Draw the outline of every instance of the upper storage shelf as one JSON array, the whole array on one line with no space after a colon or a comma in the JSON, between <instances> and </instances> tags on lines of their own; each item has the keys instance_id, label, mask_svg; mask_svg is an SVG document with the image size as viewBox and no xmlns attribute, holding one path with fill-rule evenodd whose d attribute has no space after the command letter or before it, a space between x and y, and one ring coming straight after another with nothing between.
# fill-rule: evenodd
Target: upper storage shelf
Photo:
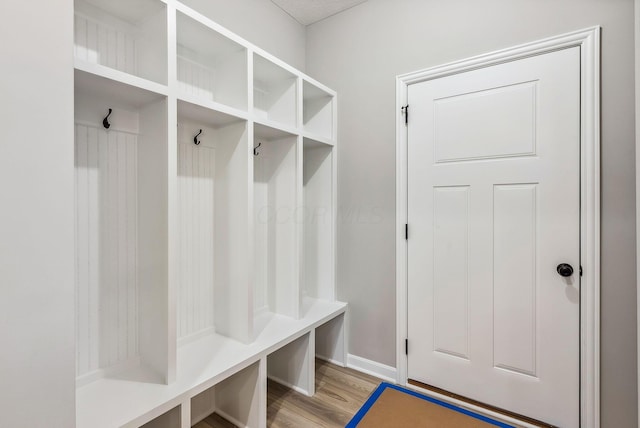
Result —
<instances>
[{"instance_id":1,"label":"upper storage shelf","mask_svg":"<svg viewBox=\"0 0 640 428\"><path fill-rule=\"evenodd\" d=\"M292 128L297 127L297 76L266 59L261 56L256 54L254 58L254 111L255 117L259 120L270 122Z\"/></svg>"},{"instance_id":2,"label":"upper storage shelf","mask_svg":"<svg viewBox=\"0 0 640 428\"><path fill-rule=\"evenodd\" d=\"M334 133L334 109L335 97L330 93L314 85L307 81L304 81L303 88L303 128L306 135L332 140L335 138Z\"/></svg>"},{"instance_id":3,"label":"upper storage shelf","mask_svg":"<svg viewBox=\"0 0 640 428\"><path fill-rule=\"evenodd\" d=\"M247 49L180 12L177 13L177 72L178 86L182 99L189 96L219 103L246 111L248 98L247 67Z\"/></svg>"},{"instance_id":4,"label":"upper storage shelf","mask_svg":"<svg viewBox=\"0 0 640 428\"><path fill-rule=\"evenodd\" d=\"M77 61L98 65L163 84L167 84L167 6L159 0L137 0L133 2L126 0L75 0L75 30L74 35L75 47L74 52Z\"/></svg>"}]
</instances>

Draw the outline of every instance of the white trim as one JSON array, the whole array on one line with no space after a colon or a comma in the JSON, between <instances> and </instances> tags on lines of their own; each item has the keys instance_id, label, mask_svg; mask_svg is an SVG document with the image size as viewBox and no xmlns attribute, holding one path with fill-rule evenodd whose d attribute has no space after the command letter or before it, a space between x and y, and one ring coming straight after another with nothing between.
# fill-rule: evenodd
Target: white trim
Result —
<instances>
[{"instance_id":1,"label":"white trim","mask_svg":"<svg viewBox=\"0 0 640 428\"><path fill-rule=\"evenodd\" d=\"M389 366L351 354L347 354L347 367L354 370L376 377L388 382L394 383L396 382L397 372L396 368Z\"/></svg>"},{"instance_id":2,"label":"white trim","mask_svg":"<svg viewBox=\"0 0 640 428\"><path fill-rule=\"evenodd\" d=\"M635 127L636 132L635 137L636 159L635 169L636 173L636 243L637 249L636 254L637 258L636 263L636 267L640 266L640 0L635 0L634 7L635 59ZM637 349L638 367L640 367L640 315L637 319ZM640 268L637 272L637 314L640 314ZM637 387L640 392L640 370L638 370ZM637 408L640 412L640 394L638 394ZM640 428L640 418L638 418L638 427Z\"/></svg>"},{"instance_id":3,"label":"white trim","mask_svg":"<svg viewBox=\"0 0 640 428\"><path fill-rule=\"evenodd\" d=\"M199 416L196 420L192 422L192 412L191 399L186 399L180 402L180 415L181 423L180 428L190 428L205 419L208 415Z\"/></svg>"},{"instance_id":4,"label":"white trim","mask_svg":"<svg viewBox=\"0 0 640 428\"><path fill-rule=\"evenodd\" d=\"M580 412L581 426L587 428L599 428L600 424L600 114L600 27L590 28L431 68L398 76L396 82L396 199L397 223L396 227L397 343L397 383L407 385L407 358L404 347L404 341L407 335L407 243L404 230L407 219L407 156L406 149L407 133L400 107L407 104L408 86L412 84L562 49L579 46L581 50L581 161L581 263L584 271L581 282Z\"/></svg>"}]
</instances>

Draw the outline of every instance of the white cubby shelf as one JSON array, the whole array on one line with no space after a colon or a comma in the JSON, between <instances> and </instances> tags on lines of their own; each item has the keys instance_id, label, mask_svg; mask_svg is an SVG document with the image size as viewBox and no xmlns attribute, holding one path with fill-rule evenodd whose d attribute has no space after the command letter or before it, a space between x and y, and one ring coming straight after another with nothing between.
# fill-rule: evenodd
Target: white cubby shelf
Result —
<instances>
[{"instance_id":1,"label":"white cubby shelf","mask_svg":"<svg viewBox=\"0 0 640 428\"><path fill-rule=\"evenodd\" d=\"M333 335L328 339L326 333L326 325L336 319L340 328L347 304L337 302L316 301L309 309L305 317L297 320L279 315L275 315L251 344L243 344L220 334L212 334L182 346L178 352L177 380L169 385L143 382L148 374L138 368L125 378L105 378L79 389L77 393L78 412L77 426L99 428L111 428L115 426L138 427L179 406L183 409L188 409L193 398L252 366L267 365L268 356L293 343L293 347L300 347L300 338L318 333L324 334L319 341L334 355L334 362L345 364L344 334ZM267 368L261 366L259 374L261 384L255 387L260 388L258 402L253 403L258 412L263 405L266 410L266 384ZM194 412L192 408L189 424L192 416L203 418L205 411ZM231 395L241 401L246 404L241 395ZM235 415L225 414L235 419L244 419ZM255 425L249 424L241 426L264 426L259 423ZM341 348L342 354L337 357L333 354L339 353ZM305 386L294 385L303 390ZM217 411L215 406L208 410Z\"/></svg>"},{"instance_id":2,"label":"white cubby shelf","mask_svg":"<svg viewBox=\"0 0 640 428\"><path fill-rule=\"evenodd\" d=\"M318 139L329 144L335 139L335 127L336 115L335 96L328 88L313 83L309 81L305 80L303 84L303 131L306 137Z\"/></svg>"},{"instance_id":3,"label":"white cubby shelf","mask_svg":"<svg viewBox=\"0 0 640 428\"><path fill-rule=\"evenodd\" d=\"M265 124L271 124L276 127L296 128L298 123L298 84L300 77L293 72L258 54L253 55L253 98L254 102L253 109L255 118Z\"/></svg>"},{"instance_id":4,"label":"white cubby shelf","mask_svg":"<svg viewBox=\"0 0 640 428\"><path fill-rule=\"evenodd\" d=\"M179 92L246 111L248 102L247 61L247 48L237 43L181 12L177 12L177 78Z\"/></svg>"},{"instance_id":5,"label":"white cubby shelf","mask_svg":"<svg viewBox=\"0 0 640 428\"><path fill-rule=\"evenodd\" d=\"M76 62L96 65L163 84L167 84L167 5L159 0L138 0L133 3L127 0L75 0L74 51Z\"/></svg>"},{"instance_id":6,"label":"white cubby shelf","mask_svg":"<svg viewBox=\"0 0 640 428\"><path fill-rule=\"evenodd\" d=\"M348 304L337 301L335 286L336 150L336 93L177 1L151 0L75 0L75 97L76 337L77 427L189 428L214 412L239 426L264 427L266 423L266 390L268 377L310 396L315 392L314 357L346 364L345 319Z\"/></svg>"}]
</instances>

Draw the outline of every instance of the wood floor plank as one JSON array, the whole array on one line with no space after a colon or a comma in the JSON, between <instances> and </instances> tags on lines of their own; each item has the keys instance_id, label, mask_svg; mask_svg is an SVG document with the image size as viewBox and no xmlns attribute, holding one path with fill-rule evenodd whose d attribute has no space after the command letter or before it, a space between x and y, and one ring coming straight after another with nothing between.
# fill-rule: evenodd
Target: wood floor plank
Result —
<instances>
[{"instance_id":1,"label":"wood floor plank","mask_svg":"<svg viewBox=\"0 0 640 428\"><path fill-rule=\"evenodd\" d=\"M316 392L314 396L310 397L300 394L274 382L268 382L268 403L267 412L268 426L272 428L291 428L295 427L314 428L340 428L344 427L380 383L380 379L349 369L340 367L317 359L316 364Z\"/></svg>"},{"instance_id":2,"label":"wood floor plank","mask_svg":"<svg viewBox=\"0 0 640 428\"><path fill-rule=\"evenodd\" d=\"M374 383L379 384L381 380L380 379L362 372L357 371L346 367L341 367L337 365L329 363L325 361L317 359L316 362L316 369L321 373L328 370L331 371L331 370L339 372L345 375L346 377L351 378L359 379L366 382Z\"/></svg>"},{"instance_id":3,"label":"wood floor plank","mask_svg":"<svg viewBox=\"0 0 640 428\"><path fill-rule=\"evenodd\" d=\"M343 371L338 370L334 367L324 367L323 370L319 370L317 373L317 381L322 385L326 384L345 391L353 395L366 398L376 386L380 384L379 378L374 381L370 379L364 379L358 376L352 375Z\"/></svg>"},{"instance_id":4,"label":"wood floor plank","mask_svg":"<svg viewBox=\"0 0 640 428\"><path fill-rule=\"evenodd\" d=\"M329 407L336 407L341 409L351 415L355 414L369 396L369 394L354 394L349 392L345 393L344 389L330 383L326 383L322 389L323 393L318 393L316 397L318 401Z\"/></svg>"},{"instance_id":5,"label":"wood floor plank","mask_svg":"<svg viewBox=\"0 0 640 428\"><path fill-rule=\"evenodd\" d=\"M314 397L308 397L292 391L280 404L268 402L267 413L285 408L311 421L314 424L309 426L325 427L344 426L343 421L350 418L350 415L346 413L343 409L338 407L332 408L319 400L318 391ZM273 390L288 389L274 382L270 382L267 387Z\"/></svg>"}]
</instances>

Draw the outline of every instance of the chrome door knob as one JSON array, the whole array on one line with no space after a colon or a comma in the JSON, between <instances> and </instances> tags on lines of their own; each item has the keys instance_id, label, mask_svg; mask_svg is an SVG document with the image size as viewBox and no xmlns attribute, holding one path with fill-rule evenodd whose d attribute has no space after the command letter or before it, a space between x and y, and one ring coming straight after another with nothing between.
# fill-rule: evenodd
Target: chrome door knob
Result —
<instances>
[{"instance_id":1,"label":"chrome door knob","mask_svg":"<svg viewBox=\"0 0 640 428\"><path fill-rule=\"evenodd\" d=\"M572 275L574 271L571 265L570 265L566 263L562 263L557 266L557 271L560 276L564 277L568 277Z\"/></svg>"}]
</instances>

